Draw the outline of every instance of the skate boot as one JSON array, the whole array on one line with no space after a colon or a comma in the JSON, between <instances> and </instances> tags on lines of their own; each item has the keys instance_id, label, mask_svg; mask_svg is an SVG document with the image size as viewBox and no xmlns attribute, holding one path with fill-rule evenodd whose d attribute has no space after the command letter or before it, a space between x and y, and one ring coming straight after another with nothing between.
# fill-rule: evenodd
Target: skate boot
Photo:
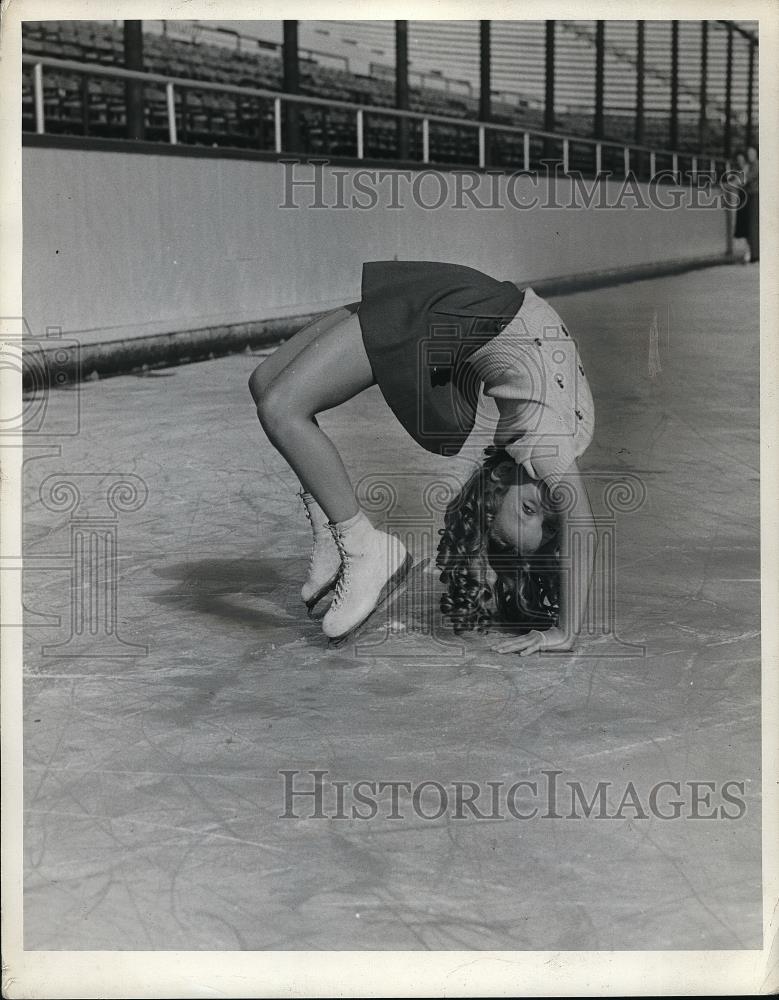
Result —
<instances>
[{"instance_id":1,"label":"skate boot","mask_svg":"<svg viewBox=\"0 0 779 1000\"><path fill-rule=\"evenodd\" d=\"M344 640L369 618L403 580L411 567L412 559L405 547L397 538L374 528L362 512L358 512L351 520L329 525L341 556L341 574L336 585L335 597L322 622L324 634L334 640Z\"/></svg>"},{"instance_id":2,"label":"skate boot","mask_svg":"<svg viewBox=\"0 0 779 1000\"><path fill-rule=\"evenodd\" d=\"M313 538L309 561L307 578L301 589L301 597L310 612L321 599L335 587L341 566L341 559L338 548L334 542L326 515L314 498L309 492L301 491L299 495L304 503L306 515L312 527Z\"/></svg>"}]
</instances>

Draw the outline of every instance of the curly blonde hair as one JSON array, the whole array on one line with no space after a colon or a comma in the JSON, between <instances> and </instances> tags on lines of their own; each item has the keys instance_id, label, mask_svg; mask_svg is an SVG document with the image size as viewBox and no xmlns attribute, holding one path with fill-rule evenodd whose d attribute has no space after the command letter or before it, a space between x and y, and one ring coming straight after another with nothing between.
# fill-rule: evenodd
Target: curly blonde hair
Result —
<instances>
[{"instance_id":1,"label":"curly blonde hair","mask_svg":"<svg viewBox=\"0 0 779 1000\"><path fill-rule=\"evenodd\" d=\"M438 548L437 563L446 591L441 597L441 611L458 635L473 630L486 631L490 624L500 621L526 630L552 627L559 623L559 566L561 521L549 490L542 481L538 481L544 513L541 545L532 555L524 555L499 540L491 531L492 523L510 486L517 481L518 470L512 458L500 447L488 447L482 463L447 508Z\"/></svg>"}]
</instances>

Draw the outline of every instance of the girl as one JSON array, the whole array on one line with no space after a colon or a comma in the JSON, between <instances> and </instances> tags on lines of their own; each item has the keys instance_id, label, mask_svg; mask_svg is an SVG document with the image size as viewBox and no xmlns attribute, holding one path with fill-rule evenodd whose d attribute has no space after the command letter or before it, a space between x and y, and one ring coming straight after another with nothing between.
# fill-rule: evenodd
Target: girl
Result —
<instances>
[{"instance_id":1,"label":"girl","mask_svg":"<svg viewBox=\"0 0 779 1000\"><path fill-rule=\"evenodd\" d=\"M496 401L500 419L482 465L447 511L437 561L447 588L441 606L457 632L483 628L498 618L523 627L526 633L493 647L502 652L568 648L581 627L592 562L579 557L566 526L573 519L586 530L591 524L591 513L575 462L591 441L594 422L593 400L574 343L558 314L532 291L456 264L387 261L364 264L361 300L324 315L283 344L253 372L249 382L259 418L268 438L296 472L313 535L309 572L300 595L310 609L332 588L336 593L321 625L330 639L342 639L354 632L401 582L410 568L411 558L398 538L375 529L359 509L341 457L315 417L376 383L394 413L418 444L439 455L457 454L474 428L480 386ZM560 574L560 560L570 565Z\"/></svg>"}]
</instances>

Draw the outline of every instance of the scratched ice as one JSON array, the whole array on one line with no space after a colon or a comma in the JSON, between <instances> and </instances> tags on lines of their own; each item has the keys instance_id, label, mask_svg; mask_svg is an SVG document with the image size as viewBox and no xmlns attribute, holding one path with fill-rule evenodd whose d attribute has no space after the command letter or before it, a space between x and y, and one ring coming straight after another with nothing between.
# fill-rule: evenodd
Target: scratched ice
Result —
<instances>
[{"instance_id":1,"label":"scratched ice","mask_svg":"<svg viewBox=\"0 0 779 1000\"><path fill-rule=\"evenodd\" d=\"M62 456L31 457L26 469L26 605L31 612L60 618L29 619L26 638L25 935L30 949L739 949L760 944L758 402L757 273L747 268L722 268L567 297L557 303L576 334L597 403L597 430L583 468L639 476L648 491L643 507L617 520L616 612L619 635L645 647L645 657L609 656L609 637L593 637L586 656L501 658L478 636L459 644L429 628L438 590L422 493L426 482L468 474L469 458L434 460L404 437L375 390L321 419L345 453L354 478L401 472L396 499L422 561L413 586L362 638L367 650L331 649L297 600L307 557L306 526L295 503L295 478L260 434L244 384L256 360L246 354L171 370L165 378L124 377L84 385L80 434L64 442ZM327 770L333 780L486 781L534 779L553 769L589 788L611 781L608 802L614 808L627 779L645 791L660 780L743 780L747 812L739 821L585 820L424 820L410 810L399 820L281 820L283 768ZM138 476L149 488L148 500L116 521L116 624L122 641L148 647L147 655L72 657L56 653L71 629L72 580L68 566L72 514L44 508L38 490L50 474L107 472ZM65 397L52 395L53 420Z\"/></svg>"}]
</instances>

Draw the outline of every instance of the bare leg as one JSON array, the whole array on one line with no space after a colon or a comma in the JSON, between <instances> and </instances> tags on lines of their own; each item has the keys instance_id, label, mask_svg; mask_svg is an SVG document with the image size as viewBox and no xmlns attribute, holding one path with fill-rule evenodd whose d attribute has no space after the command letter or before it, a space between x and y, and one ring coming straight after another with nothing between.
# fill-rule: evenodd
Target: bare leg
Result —
<instances>
[{"instance_id":1,"label":"bare leg","mask_svg":"<svg viewBox=\"0 0 779 1000\"><path fill-rule=\"evenodd\" d=\"M281 373L310 343L333 327L353 315L347 307L339 307L320 316L302 328L290 338L276 348L253 372L249 380L249 386L256 405L264 391Z\"/></svg>"},{"instance_id":2,"label":"bare leg","mask_svg":"<svg viewBox=\"0 0 779 1000\"><path fill-rule=\"evenodd\" d=\"M365 349L357 316L344 310L345 314L314 333L308 327L302 349L295 351L295 338L280 348L268 361L285 348L290 348L274 367L277 373L267 382L256 380L252 387L260 421L270 441L287 461L305 487L313 494L332 522L344 522L354 517L358 511L353 488L338 451L316 422L316 414L344 402L376 382Z\"/></svg>"}]
</instances>

